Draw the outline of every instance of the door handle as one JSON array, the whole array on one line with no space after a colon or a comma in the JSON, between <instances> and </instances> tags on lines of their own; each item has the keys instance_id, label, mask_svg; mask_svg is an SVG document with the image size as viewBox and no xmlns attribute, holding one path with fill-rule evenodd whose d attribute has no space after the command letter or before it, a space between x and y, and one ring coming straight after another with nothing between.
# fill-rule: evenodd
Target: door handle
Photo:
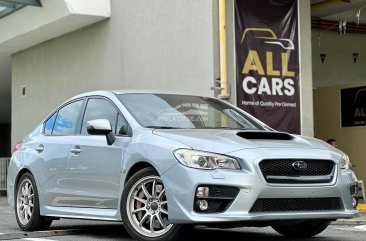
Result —
<instances>
[{"instance_id":1,"label":"door handle","mask_svg":"<svg viewBox=\"0 0 366 241\"><path fill-rule=\"evenodd\" d=\"M43 152L44 148L44 145L40 144L39 146L35 148L36 152L40 153Z\"/></svg>"},{"instance_id":2,"label":"door handle","mask_svg":"<svg viewBox=\"0 0 366 241\"><path fill-rule=\"evenodd\" d=\"M80 146L73 146L75 147L71 149L70 152L75 155L77 155L81 153L81 149Z\"/></svg>"}]
</instances>

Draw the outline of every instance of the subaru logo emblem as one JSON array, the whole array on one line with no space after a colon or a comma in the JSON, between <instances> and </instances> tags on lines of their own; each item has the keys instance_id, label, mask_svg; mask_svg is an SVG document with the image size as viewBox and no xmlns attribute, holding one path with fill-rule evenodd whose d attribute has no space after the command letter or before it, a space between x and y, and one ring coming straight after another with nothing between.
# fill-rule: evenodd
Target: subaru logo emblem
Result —
<instances>
[{"instance_id":1,"label":"subaru logo emblem","mask_svg":"<svg viewBox=\"0 0 366 241\"><path fill-rule=\"evenodd\" d=\"M293 163L292 162L292 167L297 170L301 171L307 169L307 163L303 161L297 161Z\"/></svg>"}]
</instances>

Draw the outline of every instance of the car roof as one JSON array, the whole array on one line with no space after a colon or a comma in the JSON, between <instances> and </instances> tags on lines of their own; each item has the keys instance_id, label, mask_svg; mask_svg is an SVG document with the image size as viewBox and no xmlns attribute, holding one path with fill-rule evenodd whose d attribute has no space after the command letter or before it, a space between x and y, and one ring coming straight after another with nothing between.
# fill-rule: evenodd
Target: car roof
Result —
<instances>
[{"instance_id":1,"label":"car roof","mask_svg":"<svg viewBox=\"0 0 366 241\"><path fill-rule=\"evenodd\" d=\"M195 94L190 93L186 93L177 91L159 90L132 90L128 89L126 90L105 90L95 91L83 93L73 97L72 99L84 97L91 96L99 95L108 96L112 94L138 94L167 94L180 95L199 96L213 98L208 96Z\"/></svg>"},{"instance_id":2,"label":"car roof","mask_svg":"<svg viewBox=\"0 0 366 241\"><path fill-rule=\"evenodd\" d=\"M184 92L178 91L160 90L116 90L111 92L118 94L124 94L137 93L142 94L140 93L157 94L168 94L183 95L200 96L200 95Z\"/></svg>"}]
</instances>

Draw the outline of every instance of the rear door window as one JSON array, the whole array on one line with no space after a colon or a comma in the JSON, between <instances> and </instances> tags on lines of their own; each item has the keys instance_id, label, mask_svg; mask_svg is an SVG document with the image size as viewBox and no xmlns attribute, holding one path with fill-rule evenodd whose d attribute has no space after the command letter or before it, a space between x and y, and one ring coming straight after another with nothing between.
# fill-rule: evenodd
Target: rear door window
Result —
<instances>
[{"instance_id":1,"label":"rear door window","mask_svg":"<svg viewBox=\"0 0 366 241\"><path fill-rule=\"evenodd\" d=\"M62 107L58 112L55 123L53 128L52 135L71 135L75 134L76 123L77 123L78 118L83 102L83 100L79 100L66 105L66 106Z\"/></svg>"}]
</instances>

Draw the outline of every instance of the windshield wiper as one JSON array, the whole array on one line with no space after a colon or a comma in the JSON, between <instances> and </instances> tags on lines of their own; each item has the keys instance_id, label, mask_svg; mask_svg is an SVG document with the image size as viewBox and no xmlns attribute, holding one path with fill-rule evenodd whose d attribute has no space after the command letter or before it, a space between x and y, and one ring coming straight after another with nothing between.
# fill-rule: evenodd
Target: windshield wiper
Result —
<instances>
[{"instance_id":1,"label":"windshield wiper","mask_svg":"<svg viewBox=\"0 0 366 241\"><path fill-rule=\"evenodd\" d=\"M178 127L163 126L145 126L143 127L148 128L163 129L183 129Z\"/></svg>"},{"instance_id":2,"label":"windshield wiper","mask_svg":"<svg viewBox=\"0 0 366 241\"><path fill-rule=\"evenodd\" d=\"M198 129L221 129L236 130L254 130L256 129L248 128L232 127L203 127Z\"/></svg>"}]
</instances>

